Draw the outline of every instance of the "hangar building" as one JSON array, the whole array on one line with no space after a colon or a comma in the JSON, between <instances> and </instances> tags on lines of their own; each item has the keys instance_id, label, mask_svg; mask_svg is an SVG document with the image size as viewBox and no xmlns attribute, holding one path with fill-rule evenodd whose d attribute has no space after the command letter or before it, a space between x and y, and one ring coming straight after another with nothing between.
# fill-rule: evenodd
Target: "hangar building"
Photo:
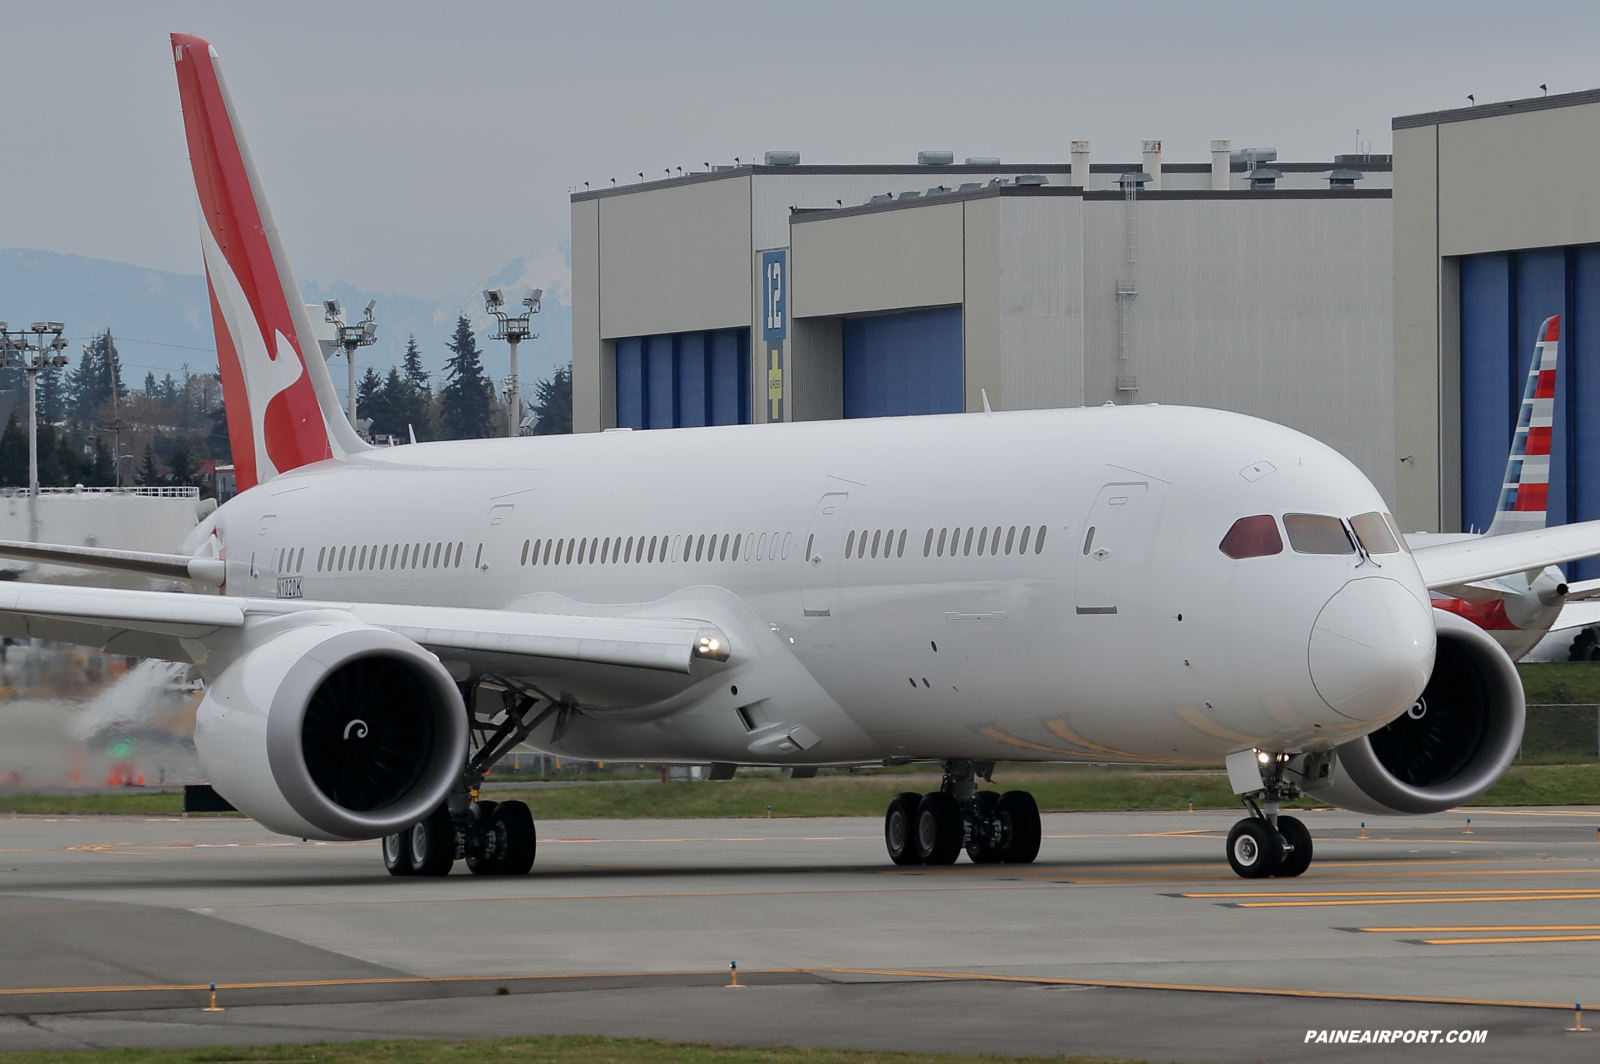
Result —
<instances>
[{"instance_id":1,"label":"hangar building","mask_svg":"<svg viewBox=\"0 0 1600 1064\"><path fill-rule=\"evenodd\" d=\"M1226 407L1295 426L1339 448L1391 496L1394 486L1392 211L1388 156L1339 156L1330 163L1289 163L1218 140L1209 163L1163 163L1160 142L1147 142L1140 163L1091 164L1087 142L1074 142L1071 163L1002 166L996 159L950 163L948 153L923 153L916 166L802 166L792 153L769 153L765 163L573 195L574 428L580 431L981 410L1152 402Z\"/></svg>"},{"instance_id":2,"label":"hangar building","mask_svg":"<svg viewBox=\"0 0 1600 1064\"><path fill-rule=\"evenodd\" d=\"M1483 530L1495 508L1536 330L1551 315L1563 316L1552 436L1548 518L1551 524L1600 518L1600 198L1591 179L1600 165L1600 91L1591 90L1394 118L1396 407L1406 414L1396 419L1396 514L1407 529ZM1577 577L1600 577L1600 565L1580 562Z\"/></svg>"}]
</instances>

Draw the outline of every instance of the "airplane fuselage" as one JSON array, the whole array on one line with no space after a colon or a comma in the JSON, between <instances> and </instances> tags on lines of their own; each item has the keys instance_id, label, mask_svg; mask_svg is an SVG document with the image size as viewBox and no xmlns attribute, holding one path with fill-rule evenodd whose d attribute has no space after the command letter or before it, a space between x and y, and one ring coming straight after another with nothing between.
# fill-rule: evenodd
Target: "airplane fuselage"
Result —
<instances>
[{"instance_id":1,"label":"airplane fuselage","mask_svg":"<svg viewBox=\"0 0 1600 1064\"><path fill-rule=\"evenodd\" d=\"M224 594L575 613L704 616L730 633L734 673L697 676L689 690L642 685L629 697L600 697L554 748L586 757L808 763L959 757L983 760L1212 761L1245 746L1276 750L1324 749L1373 730L1412 702L1432 668L1433 632L1427 592L1410 554L1278 554L1234 560L1218 548L1236 519L1253 515L1317 514L1346 519L1386 508L1370 481L1337 452L1293 430L1227 412L1150 405L436 443L377 450L288 472L229 501L208 523L229 566ZM822 740L809 748L784 739L799 722Z\"/></svg>"}]
</instances>

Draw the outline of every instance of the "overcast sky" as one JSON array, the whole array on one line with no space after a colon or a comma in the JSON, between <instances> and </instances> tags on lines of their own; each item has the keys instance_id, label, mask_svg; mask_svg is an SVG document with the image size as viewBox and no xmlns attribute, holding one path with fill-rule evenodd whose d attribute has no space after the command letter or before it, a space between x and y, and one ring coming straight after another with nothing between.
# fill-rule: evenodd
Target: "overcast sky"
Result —
<instances>
[{"instance_id":1,"label":"overcast sky","mask_svg":"<svg viewBox=\"0 0 1600 1064\"><path fill-rule=\"evenodd\" d=\"M526 4L320 3L23 3L0 0L0 245L88 255L189 274L203 269L167 32L196 32L215 45L298 275L438 299L524 255L559 263L558 246L569 234L568 188L793 148L809 163L912 162L920 148L1030 162L1066 161L1070 139L1091 139L1097 161L1136 160L1141 138L1162 138L1167 161L1205 161L1210 138L1277 148L1283 160L1327 160L1365 140L1386 153L1391 116L1488 101L1600 87L1595 61L1600 4L1491 2L1141 3L621 3Z\"/></svg>"}]
</instances>

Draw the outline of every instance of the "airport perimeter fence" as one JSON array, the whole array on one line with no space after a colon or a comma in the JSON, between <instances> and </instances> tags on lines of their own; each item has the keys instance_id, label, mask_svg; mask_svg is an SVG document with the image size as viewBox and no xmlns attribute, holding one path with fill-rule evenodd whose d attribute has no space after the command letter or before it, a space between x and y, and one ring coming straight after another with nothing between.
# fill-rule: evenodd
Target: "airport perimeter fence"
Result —
<instances>
[{"instance_id":1,"label":"airport perimeter fence","mask_svg":"<svg viewBox=\"0 0 1600 1064\"><path fill-rule=\"evenodd\" d=\"M1516 760L1523 762L1564 763L1600 760L1600 704L1528 704L1523 741Z\"/></svg>"}]
</instances>

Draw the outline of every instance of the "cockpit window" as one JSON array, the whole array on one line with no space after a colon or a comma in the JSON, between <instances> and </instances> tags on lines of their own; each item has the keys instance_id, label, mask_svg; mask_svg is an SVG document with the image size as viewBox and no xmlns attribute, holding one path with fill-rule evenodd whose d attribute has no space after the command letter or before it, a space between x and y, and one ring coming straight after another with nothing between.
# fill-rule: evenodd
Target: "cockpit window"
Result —
<instances>
[{"instance_id":1,"label":"cockpit window","mask_svg":"<svg viewBox=\"0 0 1600 1064\"><path fill-rule=\"evenodd\" d=\"M1400 548L1382 513L1373 512L1351 518L1350 524L1364 548L1370 554L1382 554L1399 552Z\"/></svg>"},{"instance_id":2,"label":"cockpit window","mask_svg":"<svg viewBox=\"0 0 1600 1064\"><path fill-rule=\"evenodd\" d=\"M1282 552L1283 546L1276 522L1271 515L1261 515L1238 519L1218 546L1229 558L1238 559L1275 555Z\"/></svg>"},{"instance_id":3,"label":"cockpit window","mask_svg":"<svg viewBox=\"0 0 1600 1064\"><path fill-rule=\"evenodd\" d=\"M1385 512L1383 516L1401 549L1407 553L1411 553L1411 549L1407 543L1405 538L1393 516Z\"/></svg>"},{"instance_id":4,"label":"cockpit window","mask_svg":"<svg viewBox=\"0 0 1600 1064\"><path fill-rule=\"evenodd\" d=\"M1355 553L1355 547L1340 520L1333 517L1308 514L1285 514L1284 523L1293 550L1299 553L1314 554L1342 555Z\"/></svg>"}]
</instances>

